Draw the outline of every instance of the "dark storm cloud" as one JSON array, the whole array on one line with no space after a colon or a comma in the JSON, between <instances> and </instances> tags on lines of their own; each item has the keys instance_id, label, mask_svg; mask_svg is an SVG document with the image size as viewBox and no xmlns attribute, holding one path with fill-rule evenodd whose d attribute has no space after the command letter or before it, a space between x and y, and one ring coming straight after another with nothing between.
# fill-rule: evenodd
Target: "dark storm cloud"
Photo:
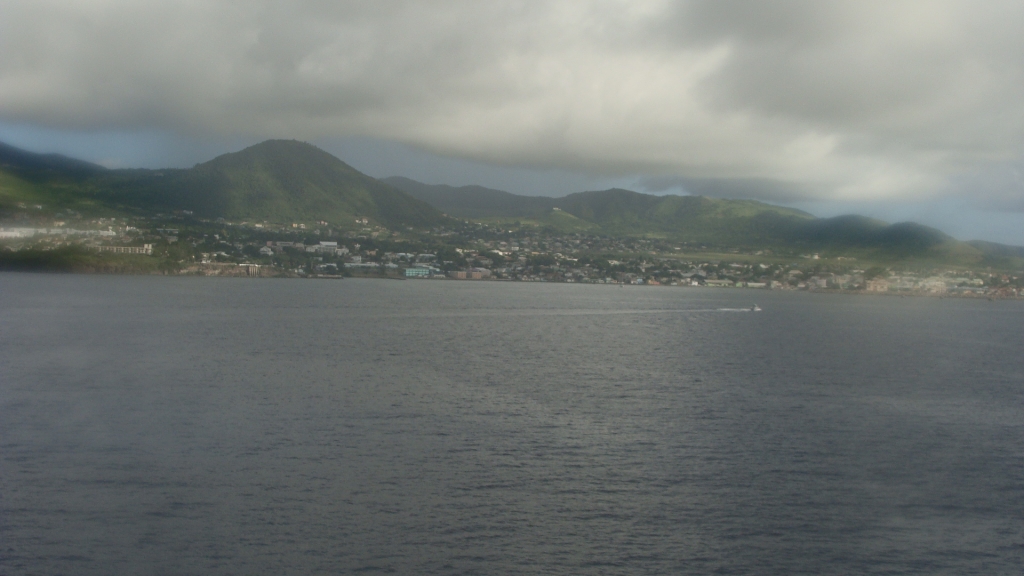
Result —
<instances>
[{"instance_id":1,"label":"dark storm cloud","mask_svg":"<svg viewBox=\"0 0 1024 576\"><path fill-rule=\"evenodd\" d=\"M639 1L490 2L188 1L169 2L8 0L0 5L0 121L66 130L159 131L213 139L285 137L317 140L358 136L403 143L434 153L506 166L575 171L602 177L637 177L678 184L689 192L777 199L914 199L963 191L963 183L983 181L985 193L1007 207L1023 195L1019 179L985 175L1024 158L1024 39L1024 4L1008 2Z\"/></svg>"}]
</instances>

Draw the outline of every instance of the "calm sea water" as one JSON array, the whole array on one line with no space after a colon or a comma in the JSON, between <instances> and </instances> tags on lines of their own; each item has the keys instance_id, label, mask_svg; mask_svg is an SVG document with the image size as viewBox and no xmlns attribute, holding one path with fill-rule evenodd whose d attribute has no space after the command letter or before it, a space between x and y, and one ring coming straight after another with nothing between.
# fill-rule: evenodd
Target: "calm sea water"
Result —
<instances>
[{"instance_id":1,"label":"calm sea water","mask_svg":"<svg viewBox=\"0 0 1024 576\"><path fill-rule=\"evenodd\" d=\"M1 574L285 574L330 573L462 574L1020 574L1024 561L1024 302L884 298L731 290L428 281L316 281L2 274L0 280L0 560ZM757 302L764 312L736 311Z\"/></svg>"}]
</instances>

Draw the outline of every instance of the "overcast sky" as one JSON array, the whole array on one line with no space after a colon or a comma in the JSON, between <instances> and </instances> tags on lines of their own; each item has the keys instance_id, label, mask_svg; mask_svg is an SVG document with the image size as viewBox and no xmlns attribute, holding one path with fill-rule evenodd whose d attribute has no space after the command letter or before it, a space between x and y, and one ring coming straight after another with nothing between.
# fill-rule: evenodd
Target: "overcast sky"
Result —
<instances>
[{"instance_id":1,"label":"overcast sky","mask_svg":"<svg viewBox=\"0 0 1024 576\"><path fill-rule=\"evenodd\" d=\"M855 211L890 220L915 219L963 238L982 238L1024 245L1024 2L768 1L426 1L0 0L0 140L39 151L58 151L113 166L185 166L273 137L312 141L373 176L402 175L433 183L488 185L521 193L556 195L616 185L654 193L687 193L758 199L797 206L822 216Z\"/></svg>"}]
</instances>

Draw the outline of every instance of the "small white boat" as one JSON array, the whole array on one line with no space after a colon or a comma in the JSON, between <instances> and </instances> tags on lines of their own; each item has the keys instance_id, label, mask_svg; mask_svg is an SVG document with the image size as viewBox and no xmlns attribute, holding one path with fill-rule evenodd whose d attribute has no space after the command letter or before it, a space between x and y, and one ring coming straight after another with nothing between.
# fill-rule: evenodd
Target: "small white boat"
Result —
<instances>
[{"instance_id":1,"label":"small white boat","mask_svg":"<svg viewBox=\"0 0 1024 576\"><path fill-rule=\"evenodd\" d=\"M757 312L759 312L763 310L756 304L755 304L750 308L750 311Z\"/></svg>"}]
</instances>

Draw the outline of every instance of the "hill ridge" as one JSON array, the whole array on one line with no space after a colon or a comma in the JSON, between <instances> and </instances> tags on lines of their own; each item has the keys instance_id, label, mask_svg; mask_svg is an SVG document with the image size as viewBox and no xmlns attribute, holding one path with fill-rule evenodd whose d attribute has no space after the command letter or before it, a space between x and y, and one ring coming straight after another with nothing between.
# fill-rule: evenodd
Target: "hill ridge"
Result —
<instances>
[{"instance_id":1,"label":"hill ridge","mask_svg":"<svg viewBox=\"0 0 1024 576\"><path fill-rule=\"evenodd\" d=\"M432 226L444 221L444 217L433 207L359 171L318 147L301 141L280 139L265 141L234 152L225 153L186 169L110 169L57 155L36 154L7 145L0 145L0 162L8 166L5 170L24 194L48 195L49 203L61 203L72 190L92 202L113 207L126 206L158 211L187 210L204 217L279 222L301 222L324 221L352 226L362 218L388 226Z\"/></svg>"},{"instance_id":2,"label":"hill ridge","mask_svg":"<svg viewBox=\"0 0 1024 576\"><path fill-rule=\"evenodd\" d=\"M532 218L538 226L547 226L567 232L584 231L627 236L658 235L690 243L721 247L768 248L787 247L812 251L828 250L895 255L906 257L940 256L947 253L979 259L988 254L1012 255L1014 251L987 245L974 245L958 241L937 229L914 223L889 223L857 215L818 218L806 212L752 200L728 200L701 196L653 195L620 188L578 192L561 197L529 197L491 189L479 194L473 194L480 187L428 185L406 178L393 178L388 182L456 217L493 219ZM552 216L556 210L567 216L558 218Z\"/></svg>"},{"instance_id":3,"label":"hill ridge","mask_svg":"<svg viewBox=\"0 0 1024 576\"><path fill-rule=\"evenodd\" d=\"M543 227L559 232L629 237L646 236L667 238L698 247L722 249L783 249L790 252L831 250L836 253L940 259L955 256L957 260L993 261L1021 258L1024 248L980 241L961 242L936 229L912 222L888 223L855 214L819 219L805 212L752 200L727 200L700 196L654 195L618 188L578 192L561 197L524 196L481 186L428 185L401 176L379 180L364 174L318 146L296 140L274 139L220 155L187 169L110 169L57 154L38 154L0 143L0 211L30 203L81 209L154 212L189 209L199 216L278 223L324 221L342 228L360 226L363 220L393 228L407 227L430 228L450 222L443 213L459 218Z\"/></svg>"},{"instance_id":4,"label":"hill ridge","mask_svg":"<svg viewBox=\"0 0 1024 576\"><path fill-rule=\"evenodd\" d=\"M54 153L35 153L0 142L0 168L7 168L25 177L37 177L58 172L67 173L77 176L101 173L109 170L100 165Z\"/></svg>"}]
</instances>

